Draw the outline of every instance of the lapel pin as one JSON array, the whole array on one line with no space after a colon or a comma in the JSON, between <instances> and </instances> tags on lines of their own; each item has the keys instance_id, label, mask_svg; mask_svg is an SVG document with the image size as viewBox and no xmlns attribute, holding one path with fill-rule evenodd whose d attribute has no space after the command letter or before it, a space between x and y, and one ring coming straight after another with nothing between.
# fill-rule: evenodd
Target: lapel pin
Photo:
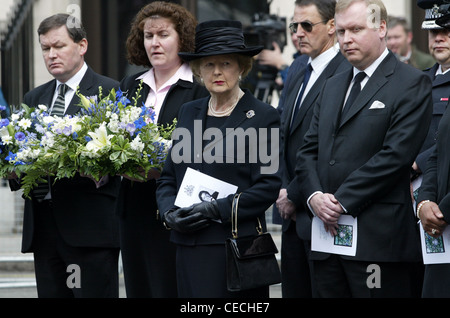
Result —
<instances>
[{"instance_id":1,"label":"lapel pin","mask_svg":"<svg viewBox=\"0 0 450 318\"><path fill-rule=\"evenodd\" d=\"M255 116L255 111L253 110L249 110L251 111L248 111L246 115L248 119L249 119Z\"/></svg>"}]
</instances>

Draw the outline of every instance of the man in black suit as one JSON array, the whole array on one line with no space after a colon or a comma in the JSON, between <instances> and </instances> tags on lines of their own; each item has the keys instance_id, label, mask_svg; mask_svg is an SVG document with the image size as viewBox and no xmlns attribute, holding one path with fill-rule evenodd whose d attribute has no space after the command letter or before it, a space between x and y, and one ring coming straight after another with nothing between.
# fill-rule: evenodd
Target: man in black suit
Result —
<instances>
[{"instance_id":1,"label":"man in black suit","mask_svg":"<svg viewBox=\"0 0 450 318\"><path fill-rule=\"evenodd\" d=\"M432 112L431 81L424 73L400 62L386 47L387 11L381 0L340 0L336 5L335 23L341 52L353 66L351 70L335 75L326 82L316 104L310 128L305 137L305 143L298 153L296 170L301 191L297 193L288 192L291 200L297 204L306 202L316 217L321 220L326 231L336 239L340 224L340 217L344 214L357 219L357 236L355 256L312 252L315 283L320 297L412 297L412 283L409 267L421 257L418 233L410 193L410 168L427 134Z\"/></svg>"},{"instance_id":2,"label":"man in black suit","mask_svg":"<svg viewBox=\"0 0 450 318\"><path fill-rule=\"evenodd\" d=\"M303 144L304 136L308 129L311 121L314 104L326 79L351 67L335 44L335 33L334 16L336 0L296 0L293 21L290 26L292 32L298 37L299 45L302 55L297 59L305 61L301 69L286 81L282 98L283 104L278 107L283 107L282 118L282 138L284 153L282 164L283 170L283 185L276 203L283 220L282 231L281 265L282 273L282 289L283 297L290 298L309 298L313 296L308 256L310 252L311 226L311 215L304 204L296 205L288 199L288 195L291 191L298 192L297 182L290 183L295 177L295 166L297 149ZM307 74L309 66L313 72ZM309 78L308 82L304 82L305 77Z\"/></svg>"},{"instance_id":3,"label":"man in black suit","mask_svg":"<svg viewBox=\"0 0 450 318\"><path fill-rule=\"evenodd\" d=\"M95 184L91 179L77 174L74 178L58 180L55 184L53 179L33 190L31 200L26 199L25 204L22 247L22 253L34 253L34 260L38 297L84 297L118 297L118 259L119 253L118 220L115 214L115 208L120 182L118 177L109 176L104 185ZM84 58L88 45L85 32L80 22L65 14L57 14L42 21L38 30L39 39L47 69L54 79L28 92L24 97L24 103L30 106L46 105L52 115L74 114L80 110L80 101L75 92L78 86L81 94L88 96L98 95L100 86L106 91L118 86L118 82L95 73L85 62ZM10 180L12 190L20 189L20 180ZM59 97L59 86L67 84L66 92Z\"/></svg>"}]
</instances>

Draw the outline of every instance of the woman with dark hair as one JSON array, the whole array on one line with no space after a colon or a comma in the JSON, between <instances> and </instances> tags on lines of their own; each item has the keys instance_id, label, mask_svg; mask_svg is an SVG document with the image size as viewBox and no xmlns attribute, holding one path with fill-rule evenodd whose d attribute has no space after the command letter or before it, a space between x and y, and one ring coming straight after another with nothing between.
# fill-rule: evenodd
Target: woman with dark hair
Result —
<instances>
[{"instance_id":1,"label":"woman with dark hair","mask_svg":"<svg viewBox=\"0 0 450 318\"><path fill-rule=\"evenodd\" d=\"M153 107L156 113L158 124L164 125L173 123L182 104L207 95L207 91L195 82L191 69L178 55L179 50L193 50L195 29L197 22L191 13L179 5L161 1L155 1L142 8L133 21L127 42L128 59L131 64L148 67L149 70L125 77L121 82L120 87L130 100L135 97L136 92L142 81L143 87L138 100L138 105L144 104L148 107ZM177 296L175 265L175 248L169 241L169 233L161 223L156 202L156 183L154 174L147 176L147 182L139 182L123 175L118 209L120 218L120 240L125 283L127 298L149 297L168 298Z\"/></svg>"}]
</instances>

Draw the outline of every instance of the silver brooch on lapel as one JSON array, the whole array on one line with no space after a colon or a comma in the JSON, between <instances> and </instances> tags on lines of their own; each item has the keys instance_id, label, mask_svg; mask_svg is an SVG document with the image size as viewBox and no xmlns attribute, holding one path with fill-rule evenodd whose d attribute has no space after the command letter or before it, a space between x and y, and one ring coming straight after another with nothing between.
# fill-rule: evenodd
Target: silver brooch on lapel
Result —
<instances>
[{"instance_id":1,"label":"silver brooch on lapel","mask_svg":"<svg viewBox=\"0 0 450 318\"><path fill-rule=\"evenodd\" d=\"M253 110L249 110L251 111L248 111L246 115L248 119L250 119L255 116L255 111Z\"/></svg>"}]
</instances>

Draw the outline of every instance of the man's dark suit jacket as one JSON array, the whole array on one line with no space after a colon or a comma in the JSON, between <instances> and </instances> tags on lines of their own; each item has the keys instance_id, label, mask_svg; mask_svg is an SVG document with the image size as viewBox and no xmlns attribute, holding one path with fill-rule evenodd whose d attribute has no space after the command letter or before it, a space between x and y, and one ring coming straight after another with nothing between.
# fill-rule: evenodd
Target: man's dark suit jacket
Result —
<instances>
[{"instance_id":1,"label":"man's dark suit jacket","mask_svg":"<svg viewBox=\"0 0 450 318\"><path fill-rule=\"evenodd\" d=\"M341 73L331 78L326 82L315 108L310 129L306 136L305 145L299 150L296 170L299 178L301 191L296 193L288 191L291 200L297 204L304 203L316 191L333 194L350 215L358 218L358 236L356 256L341 256L345 258L360 261L401 262L419 261L421 256L419 239L410 191L410 168L421 147L427 133L432 114L431 81L424 73L400 62L390 51L388 56L383 60L359 95L352 107L342 119L340 116L347 90L353 76L352 70ZM313 252L312 256L318 259L328 256L323 253Z\"/></svg>"},{"instance_id":2,"label":"man's dark suit jacket","mask_svg":"<svg viewBox=\"0 0 450 318\"><path fill-rule=\"evenodd\" d=\"M450 149L448 144L450 133L450 110L448 107L441 120L438 130L436 144L432 148L432 153L427 163L417 201L418 203L424 200L429 200L438 204L441 211L444 216L446 223L450 224ZM426 265L423 290L423 297L450 297L450 293L448 288L450 264L434 264L430 265ZM422 225L419 229L423 230Z\"/></svg>"},{"instance_id":3,"label":"man's dark suit jacket","mask_svg":"<svg viewBox=\"0 0 450 318\"><path fill-rule=\"evenodd\" d=\"M115 209L120 183L120 177L110 177L107 184L97 189L94 182L88 178L77 175L73 178L57 181L51 188L52 202L55 222L59 232L67 244L76 247L119 247L119 234L118 221ZM119 83L111 79L95 73L89 66L79 86L80 93L86 96L99 95L99 86L103 86L103 95L112 88L117 88ZM35 200L25 199L22 247L22 253L33 252L34 220L34 214L40 212L36 210ZM41 104L46 105L50 110L57 80L53 80L36 88L25 94L23 103L33 108ZM75 94L65 114L73 115L81 109L79 105L80 101ZM18 184L10 183L12 190L18 190Z\"/></svg>"},{"instance_id":4,"label":"man's dark suit jacket","mask_svg":"<svg viewBox=\"0 0 450 318\"><path fill-rule=\"evenodd\" d=\"M351 68L351 66L341 53L339 52L331 61L314 84L306 96L292 125L291 120L297 96L302 83L306 68L306 63L304 68L294 76L286 88L288 93L285 99L284 104L284 110L281 117L282 123L282 149L284 150L282 163L283 179L283 188L288 188L289 184L296 176L295 169L297 152L304 142L304 137L309 128L312 118L314 105L326 80L336 74ZM305 204L297 205L297 219L296 226L297 234L304 240L311 240L311 215ZM283 222L283 229L289 228L290 219ZM301 191L294 187L299 184L294 182L294 186L289 188L289 191Z\"/></svg>"},{"instance_id":5,"label":"man's dark suit jacket","mask_svg":"<svg viewBox=\"0 0 450 318\"><path fill-rule=\"evenodd\" d=\"M435 64L433 67L425 71L432 81L433 112L432 120L430 126L427 136L423 144L420 152L416 159L416 163L421 171L424 172L426 168L427 161L432 152L436 140L438 127L441 119L446 110L448 103L448 99L450 95L450 72L436 76L436 72L440 64Z\"/></svg>"}]
</instances>

